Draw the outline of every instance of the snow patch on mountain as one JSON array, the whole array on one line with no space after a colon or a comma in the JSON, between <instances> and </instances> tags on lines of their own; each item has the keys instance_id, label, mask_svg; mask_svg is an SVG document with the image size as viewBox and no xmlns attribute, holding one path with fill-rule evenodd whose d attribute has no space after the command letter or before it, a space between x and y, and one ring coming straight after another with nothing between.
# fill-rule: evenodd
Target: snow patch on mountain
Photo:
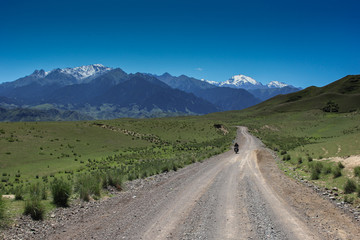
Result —
<instances>
[{"instance_id":1,"label":"snow patch on mountain","mask_svg":"<svg viewBox=\"0 0 360 240\"><path fill-rule=\"evenodd\" d=\"M206 82L215 86L219 86L220 84L220 82L212 81L204 79L201 79L201 81Z\"/></svg>"},{"instance_id":2,"label":"snow patch on mountain","mask_svg":"<svg viewBox=\"0 0 360 240\"><path fill-rule=\"evenodd\" d=\"M267 84L268 89L269 88L282 88L284 87L291 86L287 84L282 82L277 81L273 81Z\"/></svg>"},{"instance_id":3,"label":"snow patch on mountain","mask_svg":"<svg viewBox=\"0 0 360 240\"><path fill-rule=\"evenodd\" d=\"M260 88L264 88L264 87L261 83L250 77L243 75L235 75L228 80L220 83L219 86L224 87L243 88L247 89Z\"/></svg>"},{"instance_id":4,"label":"snow patch on mountain","mask_svg":"<svg viewBox=\"0 0 360 240\"><path fill-rule=\"evenodd\" d=\"M69 74L73 76L78 80L81 80L89 78L93 78L103 74L111 70L112 70L112 68L106 67L101 64L91 64L93 65L82 66L73 68L69 68L61 69L60 71L63 73Z\"/></svg>"},{"instance_id":5,"label":"snow patch on mountain","mask_svg":"<svg viewBox=\"0 0 360 240\"><path fill-rule=\"evenodd\" d=\"M259 89L278 88L282 88L287 87L296 88L291 85L281 82L277 81L273 81L265 85L264 85L260 82L259 82L252 78L244 75L239 74L232 77L228 80L221 82L211 81L203 79L201 79L201 80L216 86L223 87L238 88L247 89L245 90L255 89Z\"/></svg>"}]
</instances>

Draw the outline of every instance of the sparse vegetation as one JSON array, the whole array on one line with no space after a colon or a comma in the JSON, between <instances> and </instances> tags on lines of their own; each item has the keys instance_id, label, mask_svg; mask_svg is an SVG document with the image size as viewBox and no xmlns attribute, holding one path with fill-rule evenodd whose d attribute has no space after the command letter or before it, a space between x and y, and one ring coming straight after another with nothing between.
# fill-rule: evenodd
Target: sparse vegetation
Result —
<instances>
[{"instance_id":1,"label":"sparse vegetation","mask_svg":"<svg viewBox=\"0 0 360 240\"><path fill-rule=\"evenodd\" d=\"M344 169L346 167L340 162L339 161L338 166L340 169Z\"/></svg>"},{"instance_id":2,"label":"sparse vegetation","mask_svg":"<svg viewBox=\"0 0 360 240\"><path fill-rule=\"evenodd\" d=\"M66 181L62 178L55 178L51 184L51 191L53 198L53 203L59 207L67 207L69 203L69 199L72 192L72 186L70 182Z\"/></svg>"},{"instance_id":3,"label":"sparse vegetation","mask_svg":"<svg viewBox=\"0 0 360 240\"><path fill-rule=\"evenodd\" d=\"M32 219L37 220L43 220L45 213L45 208L41 202L42 193L42 189L38 183L30 186L30 198L27 200L25 202L24 214L26 215L30 215Z\"/></svg>"},{"instance_id":4,"label":"sparse vegetation","mask_svg":"<svg viewBox=\"0 0 360 240\"><path fill-rule=\"evenodd\" d=\"M337 178L341 176L342 176L341 168L337 166L337 168L336 166L333 170L333 178Z\"/></svg>"},{"instance_id":5,"label":"sparse vegetation","mask_svg":"<svg viewBox=\"0 0 360 240\"><path fill-rule=\"evenodd\" d=\"M344 185L344 190L345 194L349 194L355 192L357 188L355 181L351 179L348 179L346 182L345 187Z\"/></svg>"},{"instance_id":6,"label":"sparse vegetation","mask_svg":"<svg viewBox=\"0 0 360 240\"><path fill-rule=\"evenodd\" d=\"M100 197L101 193L101 187L100 176L91 174L82 174L77 177L77 180L75 186L75 191L79 193L79 197L84 201L88 201L90 200L90 196L93 195L98 198Z\"/></svg>"},{"instance_id":7,"label":"sparse vegetation","mask_svg":"<svg viewBox=\"0 0 360 240\"><path fill-rule=\"evenodd\" d=\"M1 193L0 195L0 226L1 228L4 224L5 216L5 201L3 199Z\"/></svg>"},{"instance_id":8,"label":"sparse vegetation","mask_svg":"<svg viewBox=\"0 0 360 240\"><path fill-rule=\"evenodd\" d=\"M14 190L15 200L23 200L23 196L24 192L23 187L22 185L17 185L19 186L16 186Z\"/></svg>"},{"instance_id":9,"label":"sparse vegetation","mask_svg":"<svg viewBox=\"0 0 360 240\"><path fill-rule=\"evenodd\" d=\"M354 176L359 177L360 177L360 166L358 166L354 168Z\"/></svg>"}]
</instances>

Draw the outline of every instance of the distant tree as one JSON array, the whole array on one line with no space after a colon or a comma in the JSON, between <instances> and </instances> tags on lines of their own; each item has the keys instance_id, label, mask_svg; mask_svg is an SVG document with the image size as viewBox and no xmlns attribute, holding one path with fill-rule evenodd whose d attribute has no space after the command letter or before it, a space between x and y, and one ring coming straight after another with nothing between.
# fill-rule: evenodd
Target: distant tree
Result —
<instances>
[{"instance_id":1,"label":"distant tree","mask_svg":"<svg viewBox=\"0 0 360 240\"><path fill-rule=\"evenodd\" d=\"M325 112L337 112L339 111L339 107L338 104L331 100L327 102L325 106L324 106L322 110Z\"/></svg>"}]
</instances>

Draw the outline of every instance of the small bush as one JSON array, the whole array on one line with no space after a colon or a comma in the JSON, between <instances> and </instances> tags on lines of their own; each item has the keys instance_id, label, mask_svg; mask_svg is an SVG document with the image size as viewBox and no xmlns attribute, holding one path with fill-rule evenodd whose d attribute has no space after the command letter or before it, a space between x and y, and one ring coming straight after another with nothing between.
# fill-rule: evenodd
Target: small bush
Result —
<instances>
[{"instance_id":1,"label":"small bush","mask_svg":"<svg viewBox=\"0 0 360 240\"><path fill-rule=\"evenodd\" d=\"M120 171L113 169L115 170L110 170L106 172L106 173L102 175L102 184L105 189L108 186L112 186L118 189L118 190L122 190L123 188L123 177ZM132 178L135 179L139 177L139 172L135 173L134 172L129 175L128 174L128 179Z\"/></svg>"},{"instance_id":2,"label":"small bush","mask_svg":"<svg viewBox=\"0 0 360 240\"><path fill-rule=\"evenodd\" d=\"M336 178L342 176L341 168L339 168L338 166L334 168L332 172L333 172L333 178Z\"/></svg>"},{"instance_id":3,"label":"small bush","mask_svg":"<svg viewBox=\"0 0 360 240\"><path fill-rule=\"evenodd\" d=\"M51 191L53 198L53 202L59 207L67 207L68 205L68 201L72 191L72 184L62 179L55 178L51 184Z\"/></svg>"},{"instance_id":4,"label":"small bush","mask_svg":"<svg viewBox=\"0 0 360 240\"><path fill-rule=\"evenodd\" d=\"M298 164L302 164L303 162L302 157L298 157Z\"/></svg>"},{"instance_id":5,"label":"small bush","mask_svg":"<svg viewBox=\"0 0 360 240\"><path fill-rule=\"evenodd\" d=\"M356 177L360 177L360 166L356 167L354 169L354 174Z\"/></svg>"},{"instance_id":6,"label":"small bush","mask_svg":"<svg viewBox=\"0 0 360 240\"><path fill-rule=\"evenodd\" d=\"M39 183L37 183L32 185L31 185L29 189L30 191L30 198L32 199L36 198L40 199L41 193L41 188Z\"/></svg>"},{"instance_id":7,"label":"small bush","mask_svg":"<svg viewBox=\"0 0 360 240\"><path fill-rule=\"evenodd\" d=\"M314 167L311 172L311 179L314 180L318 180L320 176L320 174Z\"/></svg>"},{"instance_id":8,"label":"small bush","mask_svg":"<svg viewBox=\"0 0 360 240\"><path fill-rule=\"evenodd\" d=\"M47 200L48 196L47 189L46 185L44 184L42 188L41 195L41 199L43 200Z\"/></svg>"},{"instance_id":9,"label":"small bush","mask_svg":"<svg viewBox=\"0 0 360 240\"><path fill-rule=\"evenodd\" d=\"M288 154L287 154L283 156L283 160L286 161L287 161L291 160L291 156Z\"/></svg>"},{"instance_id":10,"label":"small bush","mask_svg":"<svg viewBox=\"0 0 360 240\"><path fill-rule=\"evenodd\" d=\"M308 162L312 162L313 160L314 159L310 156L308 156Z\"/></svg>"},{"instance_id":11,"label":"small bush","mask_svg":"<svg viewBox=\"0 0 360 240\"><path fill-rule=\"evenodd\" d=\"M94 175L88 174L83 174L79 176L78 177L75 186L75 191L79 193L80 197L83 201L89 201L91 195L96 195L94 196L100 197L100 193L101 189L100 185L101 185L100 177Z\"/></svg>"},{"instance_id":12,"label":"small bush","mask_svg":"<svg viewBox=\"0 0 360 240\"><path fill-rule=\"evenodd\" d=\"M281 155L283 155L287 154L287 151L283 150L281 151Z\"/></svg>"},{"instance_id":13,"label":"small bush","mask_svg":"<svg viewBox=\"0 0 360 240\"><path fill-rule=\"evenodd\" d=\"M24 195L23 187L22 185L18 185L14 190L15 200L23 200L23 193Z\"/></svg>"},{"instance_id":14,"label":"small bush","mask_svg":"<svg viewBox=\"0 0 360 240\"><path fill-rule=\"evenodd\" d=\"M3 199L1 193L0 196L0 227L2 223L5 218L5 203Z\"/></svg>"},{"instance_id":15,"label":"small bush","mask_svg":"<svg viewBox=\"0 0 360 240\"><path fill-rule=\"evenodd\" d=\"M351 179L348 179L346 183L345 182L344 190L345 194L349 194L355 192L357 188L356 185L355 181Z\"/></svg>"},{"instance_id":16,"label":"small bush","mask_svg":"<svg viewBox=\"0 0 360 240\"><path fill-rule=\"evenodd\" d=\"M354 202L354 198L347 195L345 195L344 200L344 202L349 203L350 203L350 204Z\"/></svg>"},{"instance_id":17,"label":"small bush","mask_svg":"<svg viewBox=\"0 0 360 240\"><path fill-rule=\"evenodd\" d=\"M26 215L30 215L33 220L43 220L45 213L45 209L38 198L32 198L34 199L27 200L25 201L25 205L24 214Z\"/></svg>"},{"instance_id":18,"label":"small bush","mask_svg":"<svg viewBox=\"0 0 360 240\"><path fill-rule=\"evenodd\" d=\"M39 183L34 184L29 187L30 192L30 199L25 201L25 205L24 212L25 215L30 215L33 220L43 220L45 212L45 208L41 203L40 199L42 194L42 189Z\"/></svg>"},{"instance_id":19,"label":"small bush","mask_svg":"<svg viewBox=\"0 0 360 240\"><path fill-rule=\"evenodd\" d=\"M327 175L328 174L332 173L332 169L331 166L325 166L323 169L323 173Z\"/></svg>"},{"instance_id":20,"label":"small bush","mask_svg":"<svg viewBox=\"0 0 360 240\"><path fill-rule=\"evenodd\" d=\"M338 166L339 168L344 169L346 167L340 162L339 161Z\"/></svg>"},{"instance_id":21,"label":"small bush","mask_svg":"<svg viewBox=\"0 0 360 240\"><path fill-rule=\"evenodd\" d=\"M320 174L323 168L323 163L319 162L315 162L315 163L311 165L313 170L314 170L318 173Z\"/></svg>"}]
</instances>

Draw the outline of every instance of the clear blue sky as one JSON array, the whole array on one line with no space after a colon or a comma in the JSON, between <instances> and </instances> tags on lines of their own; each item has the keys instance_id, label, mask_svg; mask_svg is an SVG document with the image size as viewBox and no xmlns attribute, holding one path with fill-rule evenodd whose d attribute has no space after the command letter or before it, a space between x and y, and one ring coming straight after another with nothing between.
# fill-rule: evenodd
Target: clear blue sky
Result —
<instances>
[{"instance_id":1,"label":"clear blue sky","mask_svg":"<svg viewBox=\"0 0 360 240\"><path fill-rule=\"evenodd\" d=\"M57 68L72 67L97 63L101 63L110 67L119 67L128 72L146 72L160 74L167 72L173 75L185 75L217 81L223 81L236 74L244 74L264 83L275 80L286 82L296 86L306 87L311 85L322 86L349 74L360 74L360 0L251 0L243 1L161 0L71 0L49 0L45 1L31 0L0 0L0 82L11 81L23 76L31 74L35 69L43 69L47 71Z\"/></svg>"}]
</instances>

